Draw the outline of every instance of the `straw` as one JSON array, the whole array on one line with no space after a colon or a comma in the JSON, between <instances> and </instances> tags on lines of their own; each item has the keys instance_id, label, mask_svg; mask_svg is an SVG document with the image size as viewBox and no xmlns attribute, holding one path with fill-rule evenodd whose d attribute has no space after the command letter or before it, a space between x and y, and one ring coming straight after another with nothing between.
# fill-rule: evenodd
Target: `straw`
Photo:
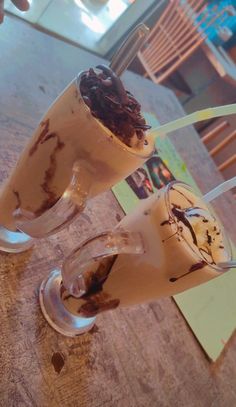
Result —
<instances>
[{"instance_id":1,"label":"straw","mask_svg":"<svg viewBox=\"0 0 236 407\"><path fill-rule=\"evenodd\" d=\"M236 261L228 261L230 262L219 263L216 265L223 269L236 268Z\"/></svg>"},{"instance_id":2,"label":"straw","mask_svg":"<svg viewBox=\"0 0 236 407\"><path fill-rule=\"evenodd\" d=\"M235 187L236 187L236 176L229 180L225 181L203 196L203 200L208 203L210 202L225 192L226 192ZM226 262L218 263L217 266L223 269L236 268L236 261L228 261L230 262Z\"/></svg>"},{"instance_id":3,"label":"straw","mask_svg":"<svg viewBox=\"0 0 236 407\"><path fill-rule=\"evenodd\" d=\"M222 183L209 192L203 196L203 198L207 203L210 202L216 198L223 193L228 191L233 188L236 187L236 176Z\"/></svg>"},{"instance_id":4,"label":"straw","mask_svg":"<svg viewBox=\"0 0 236 407\"><path fill-rule=\"evenodd\" d=\"M231 114L236 114L236 104L231 104L229 105L221 106L212 108L202 109L204 110L197 111L188 115L152 129L149 134L153 135L154 139L159 136L164 136L169 133L192 124L202 121L222 116L233 115Z\"/></svg>"},{"instance_id":5,"label":"straw","mask_svg":"<svg viewBox=\"0 0 236 407\"><path fill-rule=\"evenodd\" d=\"M144 23L139 23L128 36L114 55L112 59L110 64L110 68L119 76L125 71L137 54L137 53L145 42L150 31L148 27Z\"/></svg>"}]
</instances>

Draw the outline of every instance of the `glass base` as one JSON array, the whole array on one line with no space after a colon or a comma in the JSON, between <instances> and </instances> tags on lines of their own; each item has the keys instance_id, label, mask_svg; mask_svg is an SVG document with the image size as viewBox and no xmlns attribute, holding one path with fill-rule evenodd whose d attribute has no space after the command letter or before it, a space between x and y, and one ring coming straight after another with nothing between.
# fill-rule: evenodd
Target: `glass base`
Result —
<instances>
[{"instance_id":1,"label":"glass base","mask_svg":"<svg viewBox=\"0 0 236 407\"><path fill-rule=\"evenodd\" d=\"M15 232L9 230L2 226L0 226L0 251L3 251L9 253L19 253L25 251L29 249L33 246L34 241L31 237L24 233L19 231Z\"/></svg>"},{"instance_id":2,"label":"glass base","mask_svg":"<svg viewBox=\"0 0 236 407\"><path fill-rule=\"evenodd\" d=\"M58 269L54 269L49 275L42 283L40 287L39 297L41 309L44 316L47 321L52 328L61 334L67 336L72 337L77 336L86 332L90 330L93 326L95 322L96 318L86 318L78 317L68 311L64 306L61 300L60 291L62 278L61 277L61 271Z\"/></svg>"}]
</instances>

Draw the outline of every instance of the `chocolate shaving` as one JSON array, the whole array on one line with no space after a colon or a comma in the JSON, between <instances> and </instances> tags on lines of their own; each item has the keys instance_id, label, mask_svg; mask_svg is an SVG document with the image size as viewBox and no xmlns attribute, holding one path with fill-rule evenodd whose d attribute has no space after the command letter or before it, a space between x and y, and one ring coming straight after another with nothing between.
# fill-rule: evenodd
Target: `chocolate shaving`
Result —
<instances>
[{"instance_id":1,"label":"chocolate shaving","mask_svg":"<svg viewBox=\"0 0 236 407\"><path fill-rule=\"evenodd\" d=\"M145 139L145 131L150 129L141 113L141 106L130 92L126 91L119 77L108 67L104 65L98 65L97 68L102 71L97 74L92 68L82 74L80 85L80 90L84 101L90 109L92 115L98 119L109 129L123 142L129 146L132 145L132 138L136 137L141 141Z\"/></svg>"},{"instance_id":2,"label":"chocolate shaving","mask_svg":"<svg viewBox=\"0 0 236 407\"><path fill-rule=\"evenodd\" d=\"M212 239L211 234L210 236L208 229L206 232L207 238L207 242L210 246L212 242Z\"/></svg>"}]
</instances>

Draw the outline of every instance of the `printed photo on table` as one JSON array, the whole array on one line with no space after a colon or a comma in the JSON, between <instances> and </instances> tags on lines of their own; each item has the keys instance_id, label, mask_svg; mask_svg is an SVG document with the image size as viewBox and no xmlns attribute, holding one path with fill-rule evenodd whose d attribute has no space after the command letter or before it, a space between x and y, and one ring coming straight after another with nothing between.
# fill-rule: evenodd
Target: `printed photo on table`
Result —
<instances>
[{"instance_id":1,"label":"printed photo on table","mask_svg":"<svg viewBox=\"0 0 236 407\"><path fill-rule=\"evenodd\" d=\"M135 172L128 177L126 179L127 182L139 199L144 199L151 195L154 191L152 184L149 178L148 173L144 168L138 168Z\"/></svg>"},{"instance_id":2,"label":"printed photo on table","mask_svg":"<svg viewBox=\"0 0 236 407\"><path fill-rule=\"evenodd\" d=\"M174 180L176 179L163 161L159 156L153 156L152 158L148 160L146 164L153 184L156 189L160 189L165 185Z\"/></svg>"}]
</instances>

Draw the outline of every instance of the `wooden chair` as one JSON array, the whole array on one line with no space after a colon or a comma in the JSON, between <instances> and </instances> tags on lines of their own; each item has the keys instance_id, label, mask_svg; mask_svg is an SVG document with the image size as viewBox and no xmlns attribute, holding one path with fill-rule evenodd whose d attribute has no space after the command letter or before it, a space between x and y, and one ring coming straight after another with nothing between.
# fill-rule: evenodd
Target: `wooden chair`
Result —
<instances>
[{"instance_id":1,"label":"wooden chair","mask_svg":"<svg viewBox=\"0 0 236 407\"><path fill-rule=\"evenodd\" d=\"M144 46L137 55L146 72L144 76L149 76L155 83L159 83L166 79L173 72L188 58L197 50L205 40L206 36L205 32L214 21L219 18L222 12L216 14L210 21L206 21L208 15L204 12L206 7L205 0L185 0L185 2L178 0L170 0L163 13L153 28ZM206 20L204 30L200 27Z\"/></svg>"},{"instance_id":2,"label":"wooden chair","mask_svg":"<svg viewBox=\"0 0 236 407\"><path fill-rule=\"evenodd\" d=\"M214 160L220 172L221 172L225 179L228 179L236 175L236 119L232 116L233 117L221 118L216 120L209 126L205 130L201 132L201 140L206 146L208 150L210 155ZM236 199L236 192L234 196Z\"/></svg>"}]
</instances>

